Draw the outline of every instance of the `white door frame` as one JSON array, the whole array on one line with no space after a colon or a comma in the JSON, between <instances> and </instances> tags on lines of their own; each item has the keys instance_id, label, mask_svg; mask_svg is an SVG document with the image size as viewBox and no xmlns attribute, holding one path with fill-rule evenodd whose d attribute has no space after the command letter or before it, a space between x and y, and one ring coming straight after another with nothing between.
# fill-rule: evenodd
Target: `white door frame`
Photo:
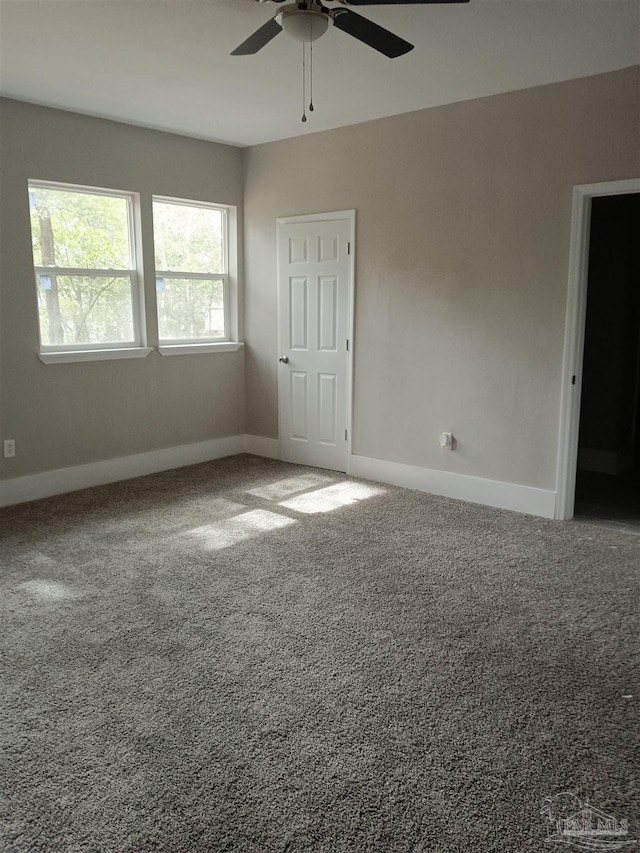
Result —
<instances>
[{"instance_id":1,"label":"white door frame","mask_svg":"<svg viewBox=\"0 0 640 853\"><path fill-rule=\"evenodd\" d=\"M355 313L355 234L356 211L354 209L339 211L277 218L276 239L279 246L281 228L286 225L301 224L308 222L339 220L347 220L350 224L349 280L348 311L349 347L347 355L346 409L347 429L346 464L346 473L350 474L352 462L353 390L353 368ZM278 259L277 268L277 283L278 317L280 317L280 302L281 298L280 277L280 265ZM278 410L280 406L280 400L282 377L279 371L278 386ZM279 442L280 440L280 416L279 419Z\"/></svg>"},{"instance_id":2,"label":"white door frame","mask_svg":"<svg viewBox=\"0 0 640 853\"><path fill-rule=\"evenodd\" d=\"M592 199L596 197L627 194L640 192L640 178L626 180L574 186L565 331L565 338L557 470L556 519L567 520L573 518L574 510L577 464L581 394L587 303L588 265Z\"/></svg>"}]
</instances>

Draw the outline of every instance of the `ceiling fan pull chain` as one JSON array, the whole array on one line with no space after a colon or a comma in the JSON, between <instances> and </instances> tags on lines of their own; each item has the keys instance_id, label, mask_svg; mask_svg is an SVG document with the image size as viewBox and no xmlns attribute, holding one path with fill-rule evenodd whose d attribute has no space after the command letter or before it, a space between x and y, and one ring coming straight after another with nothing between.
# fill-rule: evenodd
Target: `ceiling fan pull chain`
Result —
<instances>
[{"instance_id":1,"label":"ceiling fan pull chain","mask_svg":"<svg viewBox=\"0 0 640 853\"><path fill-rule=\"evenodd\" d=\"M313 38L311 38L310 45L310 96L309 111L312 112L314 111L313 100ZM312 29L313 24L314 23L310 22L310 28Z\"/></svg>"},{"instance_id":2,"label":"ceiling fan pull chain","mask_svg":"<svg viewBox=\"0 0 640 853\"><path fill-rule=\"evenodd\" d=\"M303 40L302 45L302 89L303 111L301 120L304 124L307 120L305 109L306 105L306 96L305 79L306 75L305 54L305 43Z\"/></svg>"}]
</instances>

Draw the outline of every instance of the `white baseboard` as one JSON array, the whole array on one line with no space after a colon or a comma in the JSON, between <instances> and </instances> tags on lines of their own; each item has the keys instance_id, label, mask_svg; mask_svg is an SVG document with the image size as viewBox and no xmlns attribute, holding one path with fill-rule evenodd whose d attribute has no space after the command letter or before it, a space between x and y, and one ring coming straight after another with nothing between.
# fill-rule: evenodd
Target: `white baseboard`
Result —
<instances>
[{"instance_id":1,"label":"white baseboard","mask_svg":"<svg viewBox=\"0 0 640 853\"><path fill-rule=\"evenodd\" d=\"M260 436L244 434L244 452L272 459L280 459L280 448L278 439L267 438Z\"/></svg>"},{"instance_id":2,"label":"white baseboard","mask_svg":"<svg viewBox=\"0 0 640 853\"><path fill-rule=\"evenodd\" d=\"M349 473L354 476L466 501L554 519L555 512L556 492L542 489L430 469L368 457L353 455L350 460Z\"/></svg>"},{"instance_id":3,"label":"white baseboard","mask_svg":"<svg viewBox=\"0 0 640 853\"><path fill-rule=\"evenodd\" d=\"M16 504L90 487L124 480L246 452L269 458L279 459L279 441L275 439L245 434L163 449L0 481L0 507ZM546 517L554 518L556 492L429 469L367 457L354 455L350 457L350 474L360 477L463 500Z\"/></svg>"},{"instance_id":4,"label":"white baseboard","mask_svg":"<svg viewBox=\"0 0 640 853\"><path fill-rule=\"evenodd\" d=\"M245 438L242 434L190 444L173 447L61 469L0 481L0 507L21 503L63 493L133 478L245 452Z\"/></svg>"}]
</instances>

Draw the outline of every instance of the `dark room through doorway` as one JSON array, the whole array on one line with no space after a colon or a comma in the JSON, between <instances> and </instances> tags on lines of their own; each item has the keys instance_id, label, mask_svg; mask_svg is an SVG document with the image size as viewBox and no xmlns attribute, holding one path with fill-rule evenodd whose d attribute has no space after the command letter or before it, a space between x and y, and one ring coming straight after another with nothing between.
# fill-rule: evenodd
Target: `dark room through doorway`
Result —
<instances>
[{"instance_id":1,"label":"dark room through doorway","mask_svg":"<svg viewBox=\"0 0 640 853\"><path fill-rule=\"evenodd\" d=\"M575 502L575 517L626 529L640 534L640 254L638 238L640 234L640 193L593 197L590 224L586 320Z\"/></svg>"}]
</instances>

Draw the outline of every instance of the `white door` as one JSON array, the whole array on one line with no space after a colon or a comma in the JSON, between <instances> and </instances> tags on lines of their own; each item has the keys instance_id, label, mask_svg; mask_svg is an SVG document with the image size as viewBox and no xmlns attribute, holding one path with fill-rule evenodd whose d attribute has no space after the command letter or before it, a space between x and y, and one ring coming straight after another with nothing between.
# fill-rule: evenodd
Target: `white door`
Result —
<instances>
[{"instance_id":1,"label":"white door","mask_svg":"<svg viewBox=\"0 0 640 853\"><path fill-rule=\"evenodd\" d=\"M279 341L279 422L281 458L285 461L345 471L347 462L348 388L351 270L350 246L353 218L344 218L279 222L278 239Z\"/></svg>"}]
</instances>

